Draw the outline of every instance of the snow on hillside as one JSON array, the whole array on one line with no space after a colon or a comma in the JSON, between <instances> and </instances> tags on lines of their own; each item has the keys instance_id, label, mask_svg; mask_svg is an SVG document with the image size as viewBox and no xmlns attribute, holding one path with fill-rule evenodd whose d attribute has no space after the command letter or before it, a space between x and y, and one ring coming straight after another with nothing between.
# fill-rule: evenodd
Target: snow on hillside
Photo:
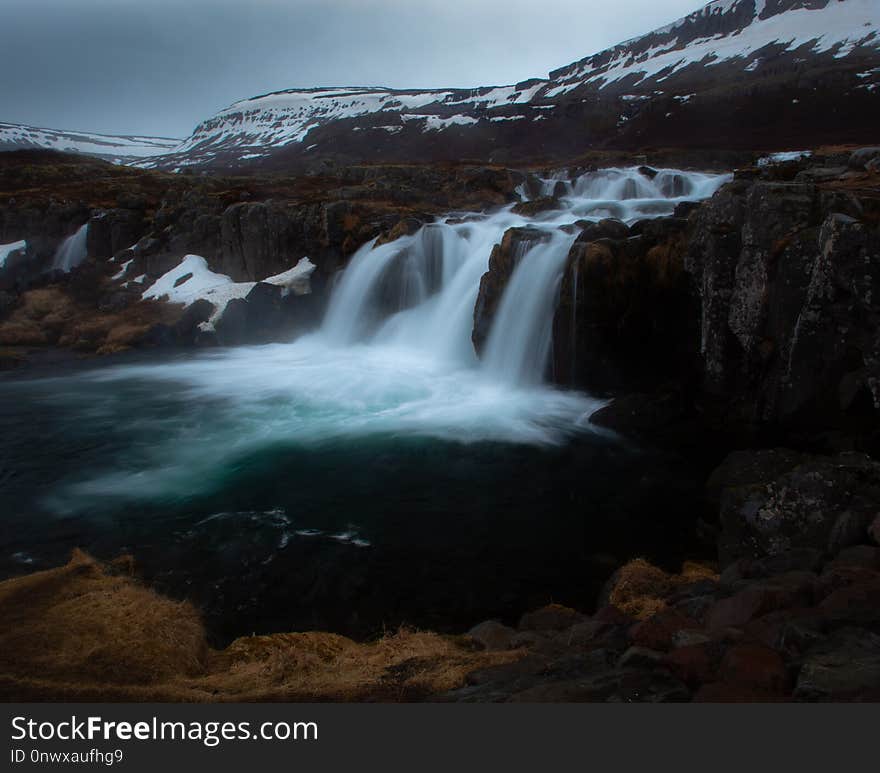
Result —
<instances>
[{"instance_id":1,"label":"snow on hillside","mask_svg":"<svg viewBox=\"0 0 880 773\"><path fill-rule=\"evenodd\" d=\"M475 89L406 91L375 87L304 89L288 90L236 102L199 125L191 136L175 149L175 156L181 157L181 165L202 162L234 147L240 158L258 158L275 148L301 142L313 128L335 121L382 113L397 115L401 121L421 120L425 131L440 131L456 126L475 124L477 119L467 114L475 109L487 110L529 102L544 85L540 80L517 86L489 87ZM401 125L381 127L392 133L400 131ZM147 161L138 165L149 167L152 163Z\"/></svg>"},{"instance_id":2,"label":"snow on hillside","mask_svg":"<svg viewBox=\"0 0 880 773\"><path fill-rule=\"evenodd\" d=\"M117 136L47 129L11 123L0 123L0 150L33 149L47 149L96 156L115 161L146 157L169 152L177 147L181 143L178 139L132 136Z\"/></svg>"},{"instance_id":3,"label":"snow on hillside","mask_svg":"<svg viewBox=\"0 0 880 773\"><path fill-rule=\"evenodd\" d=\"M793 9L762 19L761 15L765 10L765 0L717 0L697 12L654 32L652 36L673 35L670 39L636 56L632 52L640 38L618 46L609 62L596 67L597 56L585 61L573 72L566 73L559 84L548 90L543 96L550 98L558 96L590 82L601 88L630 76L637 76L638 83L654 76L667 77L689 65L699 63L704 66L713 66L736 59L741 59L746 70L757 64L757 53L769 46L777 46L789 52L805 46L804 53L832 52L835 57L842 58L860 46L880 47L880 2L873 0L832 0L823 8L811 9L803 8ZM750 23L727 34L718 34L684 42L675 33L704 19L734 11L747 4L755 5Z\"/></svg>"},{"instance_id":4,"label":"snow on hillside","mask_svg":"<svg viewBox=\"0 0 880 773\"><path fill-rule=\"evenodd\" d=\"M205 258L191 254L185 256L179 265L164 274L142 293L144 299L165 299L169 302L188 306L198 300L207 300L215 306L209 321L201 325L203 330L213 329L213 324L219 319L229 302L234 299L246 297L258 282L234 282L229 276L211 271ZM299 260L294 267L282 273L262 280L262 282L282 287L295 294L303 294L309 292L309 279L316 266L306 257ZM113 278L122 279L129 264L125 264L122 271Z\"/></svg>"},{"instance_id":5,"label":"snow on hillside","mask_svg":"<svg viewBox=\"0 0 880 773\"><path fill-rule=\"evenodd\" d=\"M779 71L788 68L792 73L815 56L832 63L856 54L865 67L858 88L871 91L878 87L870 66L880 51L880 0L717 0L691 14L650 33L625 42L551 73L549 79L529 81L515 85L475 89L401 90L371 87L292 89L236 102L204 122L172 153L142 160L138 166L177 169L214 162L248 161L266 157L278 148L303 144L303 152L320 152L328 135L313 130L344 120L343 131L379 130L395 135L405 132L411 144L413 133L466 132L477 123L498 128L549 120L539 112L592 93L631 102L666 91L684 103L704 87L737 84L744 78L761 78L764 64ZM678 76L690 78L686 91L676 92ZM631 118L623 113L615 119L618 127ZM492 131L483 132L491 143Z\"/></svg>"}]
</instances>

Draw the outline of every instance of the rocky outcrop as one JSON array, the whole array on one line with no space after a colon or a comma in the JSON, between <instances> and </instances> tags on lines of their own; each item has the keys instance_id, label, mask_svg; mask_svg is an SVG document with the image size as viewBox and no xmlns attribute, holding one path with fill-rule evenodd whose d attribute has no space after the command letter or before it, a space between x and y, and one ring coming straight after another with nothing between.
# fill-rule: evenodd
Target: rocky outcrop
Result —
<instances>
[{"instance_id":1,"label":"rocky outcrop","mask_svg":"<svg viewBox=\"0 0 880 773\"><path fill-rule=\"evenodd\" d=\"M671 377L678 378L694 367L695 313L684 268L685 231L688 221L675 217L635 223L631 230L620 221L608 220L586 224L571 249L562 281L559 301L553 324L554 338L552 372L556 383L602 393L635 389L653 389Z\"/></svg>"},{"instance_id":2,"label":"rocky outcrop","mask_svg":"<svg viewBox=\"0 0 880 773\"><path fill-rule=\"evenodd\" d=\"M876 422L880 396L878 384L878 316L876 302L880 288L880 231L877 226L878 201L870 192L870 184L837 177L837 185L740 179L725 188L692 215L686 265L700 301L700 326L703 385L709 394L725 399L734 409L734 421L765 423L839 424L848 420Z\"/></svg>"},{"instance_id":3,"label":"rocky outcrop","mask_svg":"<svg viewBox=\"0 0 880 773\"><path fill-rule=\"evenodd\" d=\"M731 454L713 474L708 485L713 498L717 499L720 513L719 557L723 567L742 558L759 559L777 556L797 549L808 548L827 554L836 554L842 549L868 541L868 529L875 517L880 499L880 464L862 454L842 454L832 457L812 456L782 449L757 451L742 451Z\"/></svg>"},{"instance_id":4,"label":"rocky outcrop","mask_svg":"<svg viewBox=\"0 0 880 773\"><path fill-rule=\"evenodd\" d=\"M550 233L531 227L516 227L510 229L505 233L501 243L494 246L489 259L489 268L481 280L474 311L474 323L472 339L477 354L481 354L486 343L505 288L519 262L532 245L549 240Z\"/></svg>"},{"instance_id":5,"label":"rocky outcrop","mask_svg":"<svg viewBox=\"0 0 880 773\"><path fill-rule=\"evenodd\" d=\"M323 287L311 286L303 293L295 293L276 285L258 282L246 297L231 300L214 326L214 336L207 335L201 336L201 342L215 342L227 346L292 340L297 335L315 327L320 321L325 301Z\"/></svg>"}]
</instances>

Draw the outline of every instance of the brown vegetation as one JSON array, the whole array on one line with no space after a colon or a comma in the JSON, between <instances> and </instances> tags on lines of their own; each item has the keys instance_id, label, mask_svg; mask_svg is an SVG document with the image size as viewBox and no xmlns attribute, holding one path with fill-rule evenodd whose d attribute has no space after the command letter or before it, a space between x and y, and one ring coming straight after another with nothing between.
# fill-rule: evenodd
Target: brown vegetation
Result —
<instances>
[{"instance_id":1,"label":"brown vegetation","mask_svg":"<svg viewBox=\"0 0 880 773\"><path fill-rule=\"evenodd\" d=\"M373 643L357 643L339 635L324 633L294 633L240 638L221 651L210 648L198 613L191 605L161 597L131 577L129 559L104 566L78 550L66 566L0 582L0 614L5 622L0 632L0 698L8 700L296 701L417 700L461 686L467 673L479 668L511 662L522 656L520 651L497 653L479 652L471 640L402 629Z\"/></svg>"},{"instance_id":2,"label":"brown vegetation","mask_svg":"<svg viewBox=\"0 0 880 773\"><path fill-rule=\"evenodd\" d=\"M157 324L173 324L180 315L180 307L156 302L138 302L116 312L99 312L92 304L75 300L67 289L57 284L26 291L20 297L18 303L6 320L0 323L0 346L31 347L58 345L86 353L110 354L122 351L139 345Z\"/></svg>"},{"instance_id":3,"label":"brown vegetation","mask_svg":"<svg viewBox=\"0 0 880 773\"><path fill-rule=\"evenodd\" d=\"M643 620L666 608L666 599L676 588L705 579L718 580L718 574L707 565L688 561L684 562L681 572L677 574L670 574L642 559L636 559L627 563L616 572L611 579L606 590L607 602L638 620Z\"/></svg>"}]
</instances>

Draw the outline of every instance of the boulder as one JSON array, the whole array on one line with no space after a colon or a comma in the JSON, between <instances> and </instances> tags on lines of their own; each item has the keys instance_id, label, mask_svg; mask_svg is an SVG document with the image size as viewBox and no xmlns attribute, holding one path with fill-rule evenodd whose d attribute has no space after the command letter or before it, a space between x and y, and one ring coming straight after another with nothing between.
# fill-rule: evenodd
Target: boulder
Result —
<instances>
[{"instance_id":1,"label":"boulder","mask_svg":"<svg viewBox=\"0 0 880 773\"><path fill-rule=\"evenodd\" d=\"M784 694L789 683L785 664L780 654L771 648L756 644L740 644L732 647L725 654L719 666L719 676L722 681L732 684L744 685L749 688L772 694Z\"/></svg>"},{"instance_id":2,"label":"boulder","mask_svg":"<svg viewBox=\"0 0 880 773\"><path fill-rule=\"evenodd\" d=\"M535 631L539 632L560 631L567 629L576 624L586 621L586 616L570 608L557 604L551 604L523 615L519 622L518 627L519 631Z\"/></svg>"},{"instance_id":3,"label":"boulder","mask_svg":"<svg viewBox=\"0 0 880 773\"><path fill-rule=\"evenodd\" d=\"M880 499L880 465L864 454L840 454L833 457L803 456L779 450L774 452L743 452L731 455L710 479L711 486L720 492L720 518L719 555L722 566L727 566L742 557L758 558L781 555L797 548L805 548L834 553L845 547L866 542L868 527L876 516L876 504ZM765 474L760 471L763 460L769 463Z\"/></svg>"},{"instance_id":4,"label":"boulder","mask_svg":"<svg viewBox=\"0 0 880 773\"><path fill-rule=\"evenodd\" d=\"M515 630L496 621L490 620L477 625L468 632L468 636L475 640L486 650L505 650L510 648L511 642L516 635Z\"/></svg>"},{"instance_id":5,"label":"boulder","mask_svg":"<svg viewBox=\"0 0 880 773\"><path fill-rule=\"evenodd\" d=\"M717 677L718 663L718 646L705 642L675 648L666 655L664 663L674 675L690 687L695 688L702 684L715 681Z\"/></svg>"},{"instance_id":6,"label":"boulder","mask_svg":"<svg viewBox=\"0 0 880 773\"><path fill-rule=\"evenodd\" d=\"M868 631L856 628L844 628L816 644L807 651L796 683L795 696L815 700L839 700L857 698L864 700L877 700L880 696L880 636Z\"/></svg>"},{"instance_id":7,"label":"boulder","mask_svg":"<svg viewBox=\"0 0 880 773\"><path fill-rule=\"evenodd\" d=\"M512 213L525 217L535 217L543 213L560 209L559 200L554 196L544 196L539 198L516 204L512 209Z\"/></svg>"},{"instance_id":8,"label":"boulder","mask_svg":"<svg viewBox=\"0 0 880 773\"><path fill-rule=\"evenodd\" d=\"M856 170L864 170L871 161L880 158L880 147L864 147L856 150L852 152L849 158L849 168Z\"/></svg>"}]
</instances>

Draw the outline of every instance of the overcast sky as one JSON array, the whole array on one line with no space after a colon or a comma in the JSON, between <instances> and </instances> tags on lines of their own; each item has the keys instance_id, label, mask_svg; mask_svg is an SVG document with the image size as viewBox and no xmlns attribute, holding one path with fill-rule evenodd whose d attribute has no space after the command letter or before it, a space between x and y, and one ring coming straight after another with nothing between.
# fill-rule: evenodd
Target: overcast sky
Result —
<instances>
[{"instance_id":1,"label":"overcast sky","mask_svg":"<svg viewBox=\"0 0 880 773\"><path fill-rule=\"evenodd\" d=\"M699 0L0 0L0 120L56 128L113 133L186 137L199 121L239 99L291 87L346 85L381 85L393 87L466 87L507 84L534 77L673 20L703 5Z\"/></svg>"}]
</instances>

